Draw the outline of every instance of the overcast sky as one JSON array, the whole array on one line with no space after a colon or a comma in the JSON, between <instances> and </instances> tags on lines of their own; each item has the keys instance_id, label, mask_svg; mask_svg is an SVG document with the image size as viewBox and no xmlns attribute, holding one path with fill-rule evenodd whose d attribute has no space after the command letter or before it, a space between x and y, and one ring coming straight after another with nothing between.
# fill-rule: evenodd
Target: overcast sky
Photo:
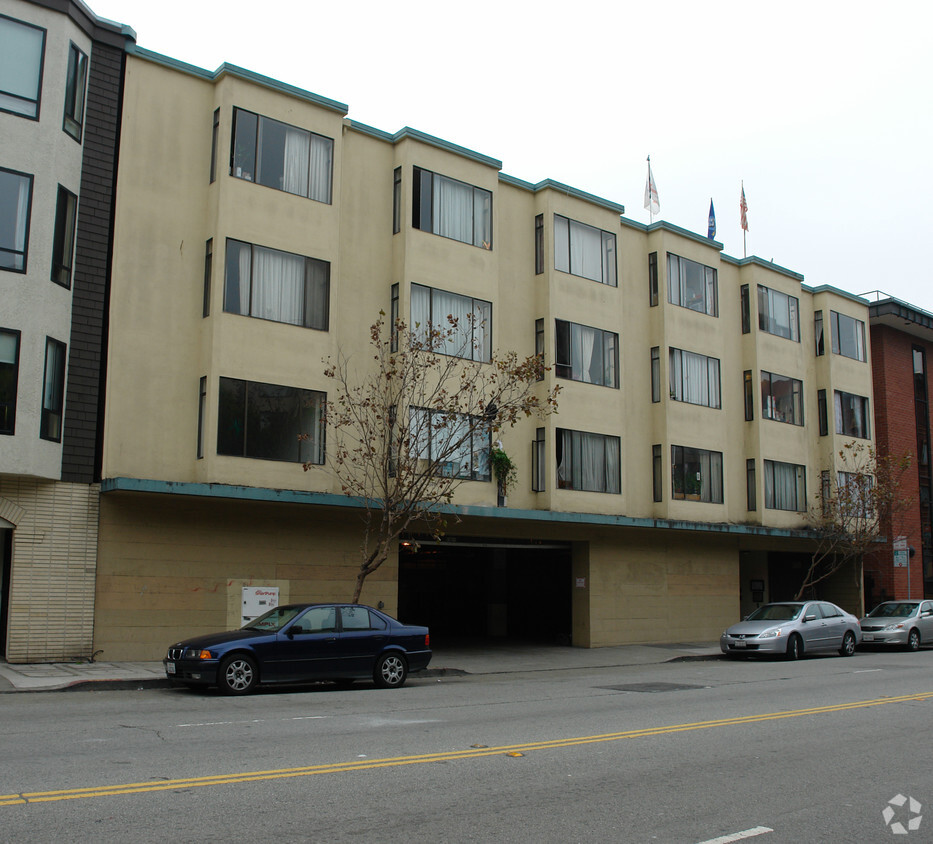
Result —
<instances>
[{"instance_id":1,"label":"overcast sky","mask_svg":"<svg viewBox=\"0 0 933 844\"><path fill-rule=\"evenodd\" d=\"M225 61L347 104L350 118L391 133L407 125L503 161L503 172L533 183L548 177L626 206L626 217L648 223L643 201L649 153L660 199L660 218L705 236L710 198L716 203L717 237L729 256L744 256L738 205L743 179L748 205L747 252L802 274L810 287L828 284L856 294L879 290L933 312L933 273L928 255L933 228L933 4L926 0L863 4L790 0L778 4L748 2L610 2L536 3L505 0L467 4L414 0L309 3L290 0L86 0L96 15L131 25L140 46L213 71Z\"/></svg>"}]
</instances>

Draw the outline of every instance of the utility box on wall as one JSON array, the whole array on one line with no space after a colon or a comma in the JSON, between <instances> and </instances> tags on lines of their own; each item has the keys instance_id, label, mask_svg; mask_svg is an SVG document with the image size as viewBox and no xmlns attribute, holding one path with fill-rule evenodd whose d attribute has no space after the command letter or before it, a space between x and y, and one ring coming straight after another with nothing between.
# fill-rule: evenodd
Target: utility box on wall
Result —
<instances>
[{"instance_id":1,"label":"utility box on wall","mask_svg":"<svg viewBox=\"0 0 933 844\"><path fill-rule=\"evenodd\" d=\"M277 607L279 600L279 587L263 586L243 586L242 591L242 625Z\"/></svg>"}]
</instances>

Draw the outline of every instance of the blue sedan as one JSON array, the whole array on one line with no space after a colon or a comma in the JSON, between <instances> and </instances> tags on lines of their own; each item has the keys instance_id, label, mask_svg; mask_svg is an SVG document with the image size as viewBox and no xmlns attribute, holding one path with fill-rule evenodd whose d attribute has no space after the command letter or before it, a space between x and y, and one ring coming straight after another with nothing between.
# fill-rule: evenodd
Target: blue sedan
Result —
<instances>
[{"instance_id":1,"label":"blue sedan","mask_svg":"<svg viewBox=\"0 0 933 844\"><path fill-rule=\"evenodd\" d=\"M372 679L378 688L397 688L403 685L408 674L426 668L432 656L428 628L404 624L373 608L361 605L316 603L280 606L251 621L241 629L195 637L172 644L163 662L167 676L174 681L193 687L215 685L226 694L239 695L251 692L258 685L330 680L345 684L361 679Z\"/></svg>"}]
</instances>

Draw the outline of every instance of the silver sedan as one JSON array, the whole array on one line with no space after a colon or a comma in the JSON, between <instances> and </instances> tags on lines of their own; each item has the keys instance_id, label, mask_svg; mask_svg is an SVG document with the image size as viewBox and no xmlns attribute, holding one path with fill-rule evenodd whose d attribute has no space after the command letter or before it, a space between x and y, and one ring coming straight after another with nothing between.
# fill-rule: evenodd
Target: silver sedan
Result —
<instances>
[{"instance_id":1,"label":"silver sedan","mask_svg":"<svg viewBox=\"0 0 933 844\"><path fill-rule=\"evenodd\" d=\"M888 645L905 647L913 651L919 650L921 643L933 643L933 600L901 600L883 602L876 607L866 616L861 619L862 643L866 645Z\"/></svg>"},{"instance_id":2,"label":"silver sedan","mask_svg":"<svg viewBox=\"0 0 933 844\"><path fill-rule=\"evenodd\" d=\"M785 602L766 604L758 608L745 619L724 631L720 640L721 651L728 656L768 654L783 655L792 660L801 658L805 653L834 650L845 656L853 655L862 637L858 619L834 604L823 601Z\"/></svg>"}]
</instances>

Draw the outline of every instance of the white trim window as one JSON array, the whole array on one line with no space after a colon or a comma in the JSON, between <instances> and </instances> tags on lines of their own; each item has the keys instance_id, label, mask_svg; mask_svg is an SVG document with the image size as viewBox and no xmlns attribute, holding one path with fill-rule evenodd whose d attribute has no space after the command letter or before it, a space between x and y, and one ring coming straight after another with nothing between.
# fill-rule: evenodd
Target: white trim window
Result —
<instances>
[{"instance_id":1,"label":"white trim window","mask_svg":"<svg viewBox=\"0 0 933 844\"><path fill-rule=\"evenodd\" d=\"M328 204L332 202L333 139L235 107L234 111L230 174L235 177Z\"/></svg>"},{"instance_id":2,"label":"white trim window","mask_svg":"<svg viewBox=\"0 0 933 844\"><path fill-rule=\"evenodd\" d=\"M412 283L411 288L411 329L412 339L427 346L431 343L431 332L435 334L435 351L444 354L487 363L491 359L492 303L439 289Z\"/></svg>"},{"instance_id":3,"label":"white trim window","mask_svg":"<svg viewBox=\"0 0 933 844\"><path fill-rule=\"evenodd\" d=\"M621 488L620 437L557 428L556 433L556 459L558 488L564 489L619 494Z\"/></svg>"},{"instance_id":4,"label":"white trim window","mask_svg":"<svg viewBox=\"0 0 933 844\"><path fill-rule=\"evenodd\" d=\"M419 167L413 167L413 185L412 224L414 228L455 240L488 250L492 250L492 192L475 186Z\"/></svg>"},{"instance_id":5,"label":"white trim window","mask_svg":"<svg viewBox=\"0 0 933 844\"><path fill-rule=\"evenodd\" d=\"M17 115L37 120L39 116L46 30L0 14L0 110Z\"/></svg>"},{"instance_id":6,"label":"white trim window","mask_svg":"<svg viewBox=\"0 0 933 844\"><path fill-rule=\"evenodd\" d=\"M806 489L806 473L805 466L776 461L764 460L764 478L765 508L789 511L803 512L807 510Z\"/></svg>"},{"instance_id":7,"label":"white trim window","mask_svg":"<svg viewBox=\"0 0 933 844\"><path fill-rule=\"evenodd\" d=\"M866 361L865 322L831 310L832 342L832 349L833 353L851 358L862 362Z\"/></svg>"},{"instance_id":8,"label":"white trim window","mask_svg":"<svg viewBox=\"0 0 933 844\"><path fill-rule=\"evenodd\" d=\"M328 262L234 240L228 238L226 248L226 260L224 294L224 308L226 312L327 331L329 315L329 284L330 266Z\"/></svg>"},{"instance_id":9,"label":"white trim window","mask_svg":"<svg viewBox=\"0 0 933 844\"><path fill-rule=\"evenodd\" d=\"M672 253L668 253L668 301L672 304L712 316L718 317L718 275L717 270L686 258L681 257Z\"/></svg>"},{"instance_id":10,"label":"white trim window","mask_svg":"<svg viewBox=\"0 0 933 844\"><path fill-rule=\"evenodd\" d=\"M562 320L556 320L556 342L555 373L558 377L615 388L619 386L619 349L618 334Z\"/></svg>"},{"instance_id":11,"label":"white trim window","mask_svg":"<svg viewBox=\"0 0 933 844\"><path fill-rule=\"evenodd\" d=\"M800 338L799 323L799 302L797 298L758 284L759 329L768 333L798 342Z\"/></svg>"},{"instance_id":12,"label":"white trim window","mask_svg":"<svg viewBox=\"0 0 933 844\"><path fill-rule=\"evenodd\" d=\"M616 234L555 214L554 218L555 264L556 270L589 279L613 287L617 287L617 247Z\"/></svg>"},{"instance_id":13,"label":"white trim window","mask_svg":"<svg viewBox=\"0 0 933 844\"><path fill-rule=\"evenodd\" d=\"M669 355L670 397L674 400L719 409L721 405L720 361L715 358L670 347Z\"/></svg>"}]
</instances>

